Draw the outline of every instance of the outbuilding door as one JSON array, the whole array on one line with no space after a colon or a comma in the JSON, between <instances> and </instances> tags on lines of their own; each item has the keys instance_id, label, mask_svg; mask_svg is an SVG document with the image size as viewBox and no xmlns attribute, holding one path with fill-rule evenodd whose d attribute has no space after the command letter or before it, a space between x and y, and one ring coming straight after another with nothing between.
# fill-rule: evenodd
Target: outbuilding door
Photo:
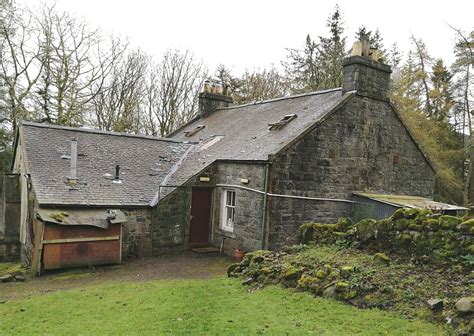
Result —
<instances>
[{"instance_id":1,"label":"outbuilding door","mask_svg":"<svg viewBox=\"0 0 474 336\"><path fill-rule=\"evenodd\" d=\"M192 193L191 215L189 233L189 244L209 244L210 228L210 221L211 203L212 189L193 188Z\"/></svg>"}]
</instances>

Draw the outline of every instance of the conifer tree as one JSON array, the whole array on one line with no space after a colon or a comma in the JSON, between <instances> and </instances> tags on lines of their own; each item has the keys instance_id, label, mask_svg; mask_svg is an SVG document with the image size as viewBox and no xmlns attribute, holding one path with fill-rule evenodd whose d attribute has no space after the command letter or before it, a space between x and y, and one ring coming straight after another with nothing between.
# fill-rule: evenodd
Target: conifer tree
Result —
<instances>
[{"instance_id":1,"label":"conifer tree","mask_svg":"<svg viewBox=\"0 0 474 336\"><path fill-rule=\"evenodd\" d=\"M341 10L336 6L335 11L328 18L327 25L329 32L329 36L319 36L317 40L313 40L310 35L307 35L304 49L288 49L287 61L283 63L288 81L290 84L290 90L295 93L307 92L338 87L342 86L342 65L343 59L347 56L346 49L346 39L344 36L344 27Z\"/></svg>"},{"instance_id":2,"label":"conifer tree","mask_svg":"<svg viewBox=\"0 0 474 336\"><path fill-rule=\"evenodd\" d=\"M450 112L454 104L453 95L451 91L452 89L452 85L451 81L453 76L452 75L445 66L442 59L437 59L432 69L431 80L432 88L429 94L432 110L432 117L436 120L448 123L449 122Z\"/></svg>"}]
</instances>

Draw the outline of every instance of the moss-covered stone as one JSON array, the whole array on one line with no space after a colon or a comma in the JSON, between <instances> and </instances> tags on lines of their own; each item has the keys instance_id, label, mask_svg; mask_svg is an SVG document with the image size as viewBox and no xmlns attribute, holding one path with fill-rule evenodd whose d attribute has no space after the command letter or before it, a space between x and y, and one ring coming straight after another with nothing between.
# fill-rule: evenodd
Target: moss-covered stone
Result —
<instances>
[{"instance_id":1,"label":"moss-covered stone","mask_svg":"<svg viewBox=\"0 0 474 336\"><path fill-rule=\"evenodd\" d=\"M315 274L316 277L320 279L323 279L327 277L328 276L328 272L324 269L319 269Z\"/></svg>"},{"instance_id":2,"label":"moss-covered stone","mask_svg":"<svg viewBox=\"0 0 474 336\"><path fill-rule=\"evenodd\" d=\"M295 267L290 265L285 271L283 274L283 279L289 281L293 280L297 280L300 276L301 274L301 270Z\"/></svg>"},{"instance_id":3,"label":"moss-covered stone","mask_svg":"<svg viewBox=\"0 0 474 336\"><path fill-rule=\"evenodd\" d=\"M394 222L394 228L398 231L402 231L408 228L409 223L407 219L403 218L401 219L399 219Z\"/></svg>"},{"instance_id":4,"label":"moss-covered stone","mask_svg":"<svg viewBox=\"0 0 474 336\"><path fill-rule=\"evenodd\" d=\"M351 300L357 297L357 291L355 290L348 290L341 294L340 297L343 300Z\"/></svg>"},{"instance_id":5,"label":"moss-covered stone","mask_svg":"<svg viewBox=\"0 0 474 336\"><path fill-rule=\"evenodd\" d=\"M337 281L335 285L336 292L342 292L348 289L350 284L344 281Z\"/></svg>"},{"instance_id":6,"label":"moss-covered stone","mask_svg":"<svg viewBox=\"0 0 474 336\"><path fill-rule=\"evenodd\" d=\"M430 219L426 219L422 222L422 226L428 228L426 229L430 230L434 231L439 229L439 220L434 218L428 218Z\"/></svg>"},{"instance_id":7,"label":"moss-covered stone","mask_svg":"<svg viewBox=\"0 0 474 336\"><path fill-rule=\"evenodd\" d=\"M424 209L420 209L415 219L415 221L419 224L420 224L425 220L429 218L433 214L432 210L425 208Z\"/></svg>"},{"instance_id":8,"label":"moss-covered stone","mask_svg":"<svg viewBox=\"0 0 474 336\"><path fill-rule=\"evenodd\" d=\"M410 230L417 231L421 232L423 230L423 226L418 224L412 223L411 222L408 226L409 231Z\"/></svg>"},{"instance_id":9,"label":"moss-covered stone","mask_svg":"<svg viewBox=\"0 0 474 336\"><path fill-rule=\"evenodd\" d=\"M396 210L390 218L394 221L405 218L405 212L403 208L401 209Z\"/></svg>"},{"instance_id":10,"label":"moss-covered stone","mask_svg":"<svg viewBox=\"0 0 474 336\"><path fill-rule=\"evenodd\" d=\"M236 272L240 266L240 263L232 263L234 264L230 264L227 269L227 273L228 277L230 277L235 275L239 272Z\"/></svg>"},{"instance_id":11,"label":"moss-covered stone","mask_svg":"<svg viewBox=\"0 0 474 336\"><path fill-rule=\"evenodd\" d=\"M384 263L389 263L391 260L386 254L382 253L377 253L375 254L374 255L374 259L380 261Z\"/></svg>"},{"instance_id":12,"label":"moss-covered stone","mask_svg":"<svg viewBox=\"0 0 474 336\"><path fill-rule=\"evenodd\" d=\"M399 239L402 242L400 243L406 244L410 244L412 242L412 238L410 234L406 233L400 233L402 234L398 235Z\"/></svg>"},{"instance_id":13,"label":"moss-covered stone","mask_svg":"<svg viewBox=\"0 0 474 336\"><path fill-rule=\"evenodd\" d=\"M273 273L272 269L269 267L262 267L261 269L261 273L265 275L267 275Z\"/></svg>"},{"instance_id":14,"label":"moss-covered stone","mask_svg":"<svg viewBox=\"0 0 474 336\"><path fill-rule=\"evenodd\" d=\"M358 239L364 242L365 241L375 238L376 234L376 227L377 221L373 219L363 219L354 225L355 233Z\"/></svg>"},{"instance_id":15,"label":"moss-covered stone","mask_svg":"<svg viewBox=\"0 0 474 336\"><path fill-rule=\"evenodd\" d=\"M354 271L354 267L352 266L344 266L340 267L340 275L345 278L349 277Z\"/></svg>"},{"instance_id":16,"label":"moss-covered stone","mask_svg":"<svg viewBox=\"0 0 474 336\"><path fill-rule=\"evenodd\" d=\"M304 223L299 227L298 234L299 241L304 244L306 244L314 240L314 229L313 224L315 223Z\"/></svg>"},{"instance_id":17,"label":"moss-covered stone","mask_svg":"<svg viewBox=\"0 0 474 336\"><path fill-rule=\"evenodd\" d=\"M463 222L457 226L457 229L460 231L468 233L470 232L470 230L474 228L474 219L470 219L468 220Z\"/></svg>"},{"instance_id":18,"label":"moss-covered stone","mask_svg":"<svg viewBox=\"0 0 474 336\"><path fill-rule=\"evenodd\" d=\"M338 224L332 224L310 223L306 223L301 225L298 232L298 236L301 243L318 242L328 243L332 243L336 241L337 235L332 234L338 229Z\"/></svg>"},{"instance_id":19,"label":"moss-covered stone","mask_svg":"<svg viewBox=\"0 0 474 336\"><path fill-rule=\"evenodd\" d=\"M332 233L335 238L341 240L346 238L347 237L347 233L345 232L335 231Z\"/></svg>"},{"instance_id":20,"label":"moss-covered stone","mask_svg":"<svg viewBox=\"0 0 474 336\"><path fill-rule=\"evenodd\" d=\"M381 235L388 233L393 227L393 223L391 219L383 219L378 221L377 220L376 227L377 233L378 235L383 234Z\"/></svg>"},{"instance_id":21,"label":"moss-covered stone","mask_svg":"<svg viewBox=\"0 0 474 336\"><path fill-rule=\"evenodd\" d=\"M336 229L339 231L345 232L353 223L351 219L349 218L339 218L338 222L336 224Z\"/></svg>"},{"instance_id":22,"label":"moss-covered stone","mask_svg":"<svg viewBox=\"0 0 474 336\"><path fill-rule=\"evenodd\" d=\"M452 230L456 228L462 221L462 219L458 217L447 215L442 215L444 216L440 216L439 221L440 228L446 230Z\"/></svg>"},{"instance_id":23,"label":"moss-covered stone","mask_svg":"<svg viewBox=\"0 0 474 336\"><path fill-rule=\"evenodd\" d=\"M416 208L411 208L409 209L402 209L404 210L405 218L408 219L415 219L419 213L420 210Z\"/></svg>"},{"instance_id":24,"label":"moss-covered stone","mask_svg":"<svg viewBox=\"0 0 474 336\"><path fill-rule=\"evenodd\" d=\"M467 251L467 252L474 255L474 244L469 245L466 249Z\"/></svg>"},{"instance_id":25,"label":"moss-covered stone","mask_svg":"<svg viewBox=\"0 0 474 336\"><path fill-rule=\"evenodd\" d=\"M315 277L310 276L306 274L303 274L297 283L297 288L302 289L308 290L318 295L321 295L323 290L322 284L320 279Z\"/></svg>"}]
</instances>

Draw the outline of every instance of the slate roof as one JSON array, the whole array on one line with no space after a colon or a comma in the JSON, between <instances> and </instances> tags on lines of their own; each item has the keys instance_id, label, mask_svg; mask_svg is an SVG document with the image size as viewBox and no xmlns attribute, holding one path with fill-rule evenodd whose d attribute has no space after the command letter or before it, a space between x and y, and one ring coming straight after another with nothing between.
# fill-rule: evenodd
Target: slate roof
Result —
<instances>
[{"instance_id":1,"label":"slate roof","mask_svg":"<svg viewBox=\"0 0 474 336\"><path fill-rule=\"evenodd\" d=\"M174 187L159 188L162 186L179 186L217 160L246 161L267 161L270 155L274 155L333 110L344 100L340 89L333 89L238 106L218 109L205 118L196 118L173 133L167 139L33 123L22 123L21 130L25 146L28 168L39 205L121 206L142 206L153 205L172 191ZM70 160L62 159L61 155L70 155L70 142L74 137L78 140L77 174L79 179L78 189L71 189L66 182L70 172ZM277 122L290 113L298 115L281 129L270 131L268 124ZM104 174L114 175L116 164L121 166L122 184L112 183L111 179L105 178ZM187 138L183 132L194 130L199 125L205 125L203 129Z\"/></svg>"},{"instance_id":2,"label":"slate roof","mask_svg":"<svg viewBox=\"0 0 474 336\"><path fill-rule=\"evenodd\" d=\"M283 147L296 138L335 108L343 99L341 88L281 98L244 105L218 109L205 118L197 118L168 136L173 140L199 142L188 154L174 174L168 180L168 184L180 185L197 173L216 160L268 161L270 155L278 153ZM270 131L268 124L277 122L290 113L298 115L281 129ZM190 137L185 137L185 132L191 131L200 125L206 126Z\"/></svg>"},{"instance_id":3,"label":"slate roof","mask_svg":"<svg viewBox=\"0 0 474 336\"><path fill-rule=\"evenodd\" d=\"M117 133L112 133L86 129L55 126L35 123L23 123L20 130L25 146L28 169L39 204L58 205L129 206L144 206L149 205L160 184L164 181L174 166L190 147L190 144L179 143L173 140ZM61 159L61 155L70 155L70 142L72 138L77 138L77 174L79 181L77 189L71 189L66 182L66 177L70 175L70 159ZM122 184L114 184L110 178L105 178L104 174L115 175L115 168L116 164L120 165Z\"/></svg>"}]
</instances>

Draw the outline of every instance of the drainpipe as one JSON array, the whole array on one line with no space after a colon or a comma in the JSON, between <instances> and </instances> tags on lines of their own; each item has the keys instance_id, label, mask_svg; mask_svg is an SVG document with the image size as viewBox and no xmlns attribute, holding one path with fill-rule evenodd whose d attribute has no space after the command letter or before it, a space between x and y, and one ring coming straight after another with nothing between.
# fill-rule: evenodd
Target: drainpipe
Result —
<instances>
[{"instance_id":1,"label":"drainpipe","mask_svg":"<svg viewBox=\"0 0 474 336\"><path fill-rule=\"evenodd\" d=\"M265 250L265 227L267 215L267 208L268 190L269 170L269 163L265 163L264 178L264 192L262 216L261 231L261 248Z\"/></svg>"},{"instance_id":2,"label":"drainpipe","mask_svg":"<svg viewBox=\"0 0 474 336\"><path fill-rule=\"evenodd\" d=\"M158 204L152 204L151 213L151 217L150 234L152 242L152 249L153 247L154 238L155 228L155 221ZM159 200L161 192L161 186L159 186L158 193L158 200Z\"/></svg>"}]
</instances>

